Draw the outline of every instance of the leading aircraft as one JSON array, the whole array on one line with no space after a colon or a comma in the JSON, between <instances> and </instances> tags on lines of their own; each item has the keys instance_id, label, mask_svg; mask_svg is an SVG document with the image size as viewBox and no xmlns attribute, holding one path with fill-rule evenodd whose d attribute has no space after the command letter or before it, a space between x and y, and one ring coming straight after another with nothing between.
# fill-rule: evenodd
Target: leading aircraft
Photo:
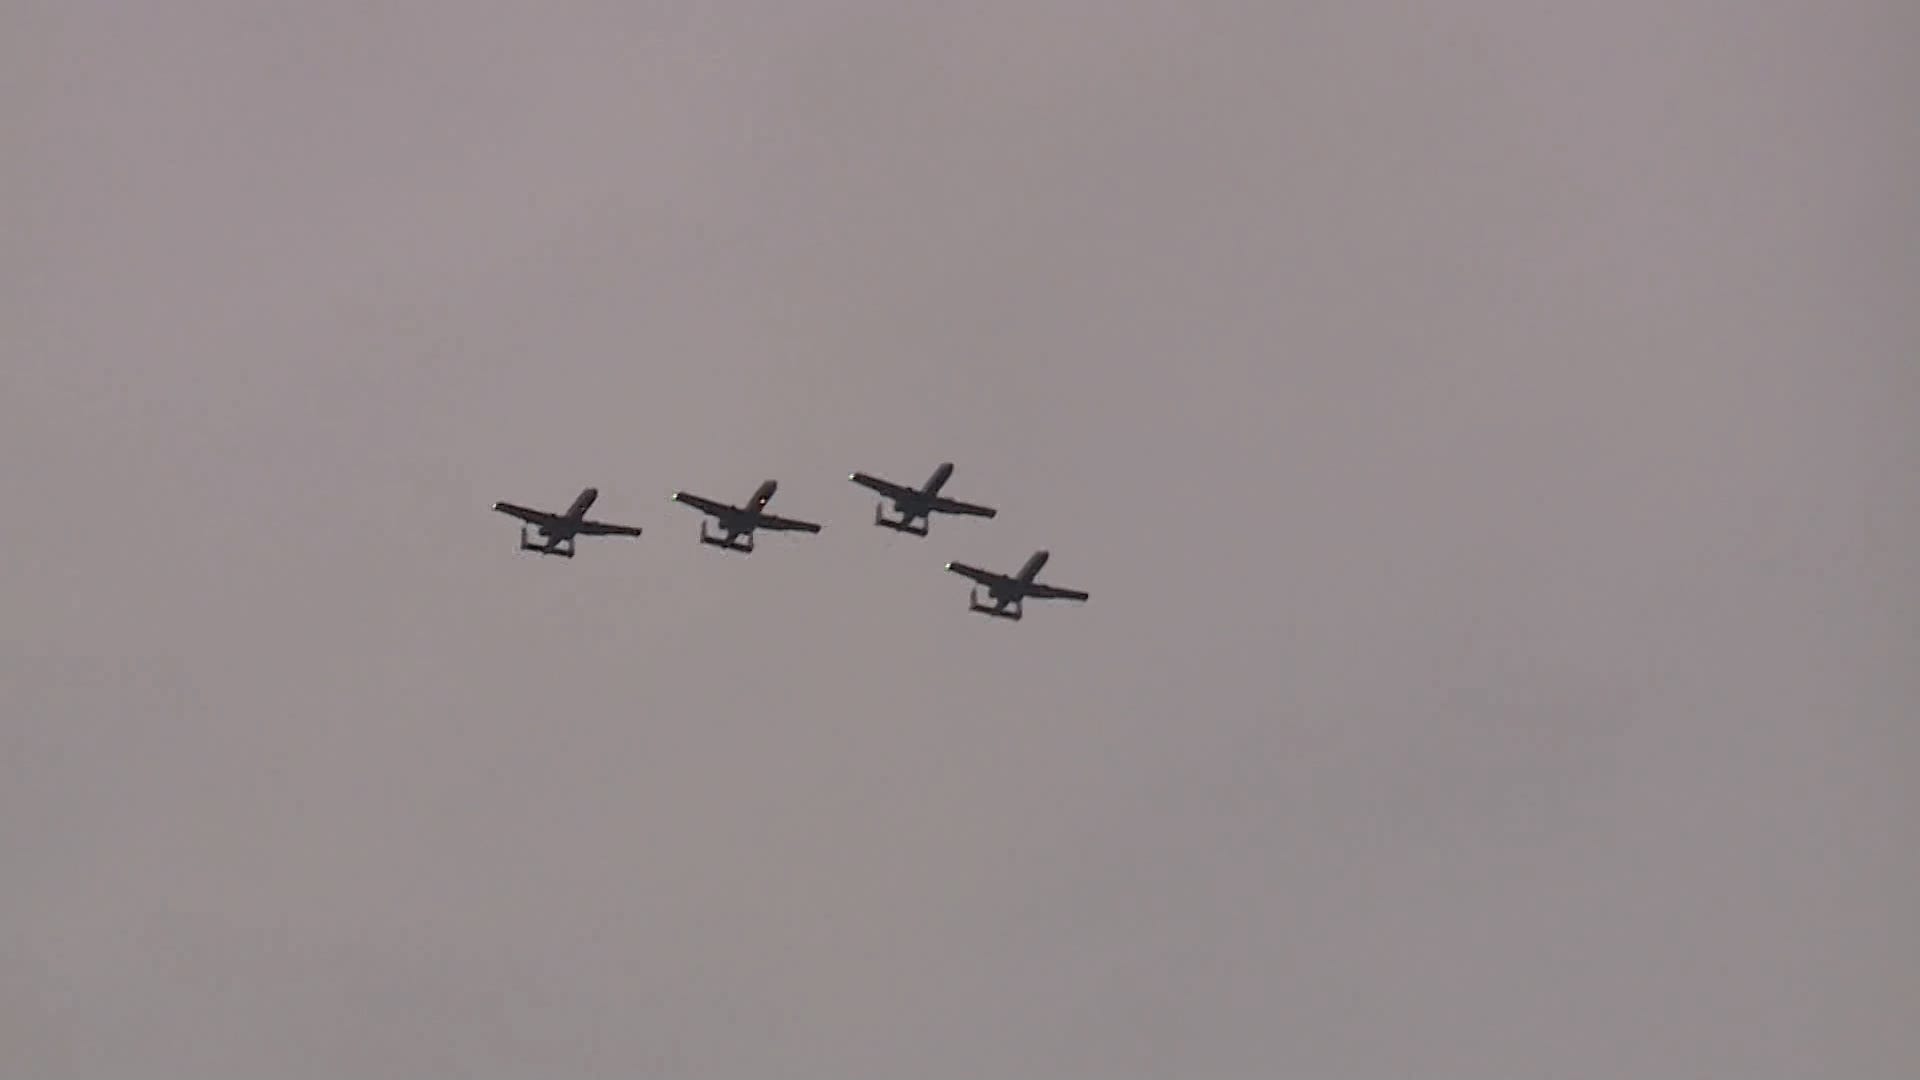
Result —
<instances>
[{"instance_id":1,"label":"leading aircraft","mask_svg":"<svg viewBox=\"0 0 1920 1080\"><path fill-rule=\"evenodd\" d=\"M736 507L679 490L671 496L672 500L695 507L716 520L720 530L720 535L709 534L706 519L701 522L700 542L744 553L751 553L754 549L753 533L758 530L818 533L823 528L819 524L776 516L763 512L779 486L775 480L769 479L762 482L745 506Z\"/></svg>"},{"instance_id":2,"label":"leading aircraft","mask_svg":"<svg viewBox=\"0 0 1920 1080\"><path fill-rule=\"evenodd\" d=\"M874 521L876 525L920 537L928 536L931 515L936 512L987 518L996 517L996 511L991 508L940 496L939 492L953 472L953 463L948 462L940 464L925 483L917 489L878 478L863 472L850 473L849 480L878 493L893 504L898 517L891 519L884 516L884 503L876 503Z\"/></svg>"},{"instance_id":3,"label":"leading aircraft","mask_svg":"<svg viewBox=\"0 0 1920 1080\"><path fill-rule=\"evenodd\" d=\"M495 502L493 509L524 521L521 531L521 550L570 558L574 556L575 538L582 535L597 535L640 536L643 531L638 527L586 520L585 514L599 496L598 488L589 487L582 490L564 513L558 514L531 509L506 502ZM541 538L538 542L530 540L527 525L532 525Z\"/></svg>"},{"instance_id":4,"label":"leading aircraft","mask_svg":"<svg viewBox=\"0 0 1920 1080\"><path fill-rule=\"evenodd\" d=\"M1022 602L1028 598L1085 601L1090 597L1086 592L1062 588L1037 582L1037 575L1050 557L1049 551L1039 550L1012 576L999 574L958 562L948 562L944 569L969 578L977 583L970 595L970 610L993 616L1018 621L1022 616ZM979 588L986 585L991 604L982 604L979 598Z\"/></svg>"}]
</instances>

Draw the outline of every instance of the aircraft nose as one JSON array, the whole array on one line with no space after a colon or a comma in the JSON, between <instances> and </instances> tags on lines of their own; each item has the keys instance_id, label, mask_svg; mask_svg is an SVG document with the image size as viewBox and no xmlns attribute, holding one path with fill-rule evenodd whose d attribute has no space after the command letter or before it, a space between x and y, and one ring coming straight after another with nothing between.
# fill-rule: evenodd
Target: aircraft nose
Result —
<instances>
[{"instance_id":1,"label":"aircraft nose","mask_svg":"<svg viewBox=\"0 0 1920 1080\"><path fill-rule=\"evenodd\" d=\"M591 487L586 489L585 494L590 497L597 497L599 493L597 488Z\"/></svg>"}]
</instances>

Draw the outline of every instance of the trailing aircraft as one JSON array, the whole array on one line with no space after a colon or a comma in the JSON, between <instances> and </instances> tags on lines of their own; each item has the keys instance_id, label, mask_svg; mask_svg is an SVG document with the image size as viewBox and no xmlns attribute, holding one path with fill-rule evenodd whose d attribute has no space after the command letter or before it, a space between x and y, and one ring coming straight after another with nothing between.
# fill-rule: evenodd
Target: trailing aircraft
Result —
<instances>
[{"instance_id":1,"label":"trailing aircraft","mask_svg":"<svg viewBox=\"0 0 1920 1080\"><path fill-rule=\"evenodd\" d=\"M599 496L598 488L584 488L565 512L558 514L531 509L506 502L495 502L493 509L524 521L521 530L521 550L573 558L576 537L586 535L640 536L642 531L639 527L612 524L587 520L585 514ZM529 537L529 524L540 537L537 542Z\"/></svg>"},{"instance_id":2,"label":"trailing aircraft","mask_svg":"<svg viewBox=\"0 0 1920 1080\"><path fill-rule=\"evenodd\" d=\"M938 513L994 518L996 513L995 509L941 496L940 491L953 472L953 463L941 463L924 484L918 488L908 487L861 472L850 473L849 480L884 496L884 501L875 504L874 525L917 536L928 536L931 514ZM888 519L884 514L885 500L892 503L899 517Z\"/></svg>"},{"instance_id":3,"label":"trailing aircraft","mask_svg":"<svg viewBox=\"0 0 1920 1080\"><path fill-rule=\"evenodd\" d=\"M1022 616L1022 604L1027 598L1087 601L1089 593L1040 583L1035 579L1050 557L1049 551L1041 550L1035 552L1013 576L1003 575L958 562L947 562L945 569L968 578L977 583L970 594L970 610L992 616L1018 621ZM986 586L991 603L980 603L979 586Z\"/></svg>"},{"instance_id":4,"label":"trailing aircraft","mask_svg":"<svg viewBox=\"0 0 1920 1080\"><path fill-rule=\"evenodd\" d=\"M756 530L819 533L823 527L819 524L767 514L765 509L778 487L776 480L769 479L762 482L745 506L737 507L682 491L674 492L672 500L694 507L715 520L720 531L718 535L710 534L705 518L701 523L700 542L744 553L751 553L754 549L754 534Z\"/></svg>"}]
</instances>

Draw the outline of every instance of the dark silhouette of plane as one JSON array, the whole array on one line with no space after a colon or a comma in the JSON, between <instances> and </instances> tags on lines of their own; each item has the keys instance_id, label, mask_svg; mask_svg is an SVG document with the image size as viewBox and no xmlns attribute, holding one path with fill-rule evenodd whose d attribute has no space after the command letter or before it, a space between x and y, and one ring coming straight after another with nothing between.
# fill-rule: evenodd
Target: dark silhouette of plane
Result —
<instances>
[{"instance_id":1,"label":"dark silhouette of plane","mask_svg":"<svg viewBox=\"0 0 1920 1080\"><path fill-rule=\"evenodd\" d=\"M970 610L1016 621L1022 617L1022 602L1029 598L1087 601L1089 593L1038 583L1035 578L1050 556L1047 550L1035 552L1014 576L1006 576L958 562L947 562L945 569L971 579L977 583L970 594ZM981 604L979 596L979 588L986 585L991 604Z\"/></svg>"},{"instance_id":2,"label":"dark silhouette of plane","mask_svg":"<svg viewBox=\"0 0 1920 1080\"><path fill-rule=\"evenodd\" d=\"M599 496L598 488L584 488L565 512L560 515L496 501L493 509L524 521L521 530L521 550L570 558L574 556L575 537L584 535L640 536L642 531L639 527L619 525L587 520L585 514ZM532 525L541 538L537 543L529 537L527 525Z\"/></svg>"},{"instance_id":3,"label":"dark silhouette of plane","mask_svg":"<svg viewBox=\"0 0 1920 1080\"><path fill-rule=\"evenodd\" d=\"M995 509L940 496L939 492L952 474L954 466L949 462L939 465L923 486L917 489L898 484L861 472L850 473L849 480L878 493L893 504L898 517L890 520L884 516L884 502L876 504L874 519L876 525L921 537L928 536L931 513L942 513L989 518L997 516Z\"/></svg>"},{"instance_id":4,"label":"dark silhouette of plane","mask_svg":"<svg viewBox=\"0 0 1920 1080\"><path fill-rule=\"evenodd\" d=\"M753 533L758 530L818 533L823 528L819 524L776 516L763 512L778 487L776 480L769 479L762 482L744 507L734 507L714 500L680 491L671 496L673 500L696 508L715 520L721 530L719 535L710 534L705 519L701 523L700 542L749 554L754 550Z\"/></svg>"}]
</instances>

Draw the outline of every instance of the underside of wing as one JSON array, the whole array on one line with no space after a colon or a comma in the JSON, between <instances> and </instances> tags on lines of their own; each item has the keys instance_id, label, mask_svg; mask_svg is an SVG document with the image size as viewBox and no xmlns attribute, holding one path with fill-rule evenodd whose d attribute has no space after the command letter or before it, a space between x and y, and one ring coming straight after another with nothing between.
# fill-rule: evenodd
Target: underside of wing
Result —
<instances>
[{"instance_id":1,"label":"underside of wing","mask_svg":"<svg viewBox=\"0 0 1920 1080\"><path fill-rule=\"evenodd\" d=\"M578 533L584 535L625 536L639 536L643 533L640 527L592 521L583 521L577 528Z\"/></svg>"},{"instance_id":2,"label":"underside of wing","mask_svg":"<svg viewBox=\"0 0 1920 1080\"><path fill-rule=\"evenodd\" d=\"M1057 599L1081 601L1087 601L1090 595L1083 591L1067 589L1049 585L1036 584L1027 587L1026 592L1027 597L1043 599Z\"/></svg>"},{"instance_id":3,"label":"underside of wing","mask_svg":"<svg viewBox=\"0 0 1920 1080\"><path fill-rule=\"evenodd\" d=\"M854 472L848 478L853 482L890 498L898 499L912 493L906 487L861 472Z\"/></svg>"},{"instance_id":4,"label":"underside of wing","mask_svg":"<svg viewBox=\"0 0 1920 1080\"><path fill-rule=\"evenodd\" d=\"M931 510L949 514L994 518L998 512L992 508L948 498L937 498L930 503Z\"/></svg>"},{"instance_id":5,"label":"underside of wing","mask_svg":"<svg viewBox=\"0 0 1920 1080\"><path fill-rule=\"evenodd\" d=\"M514 517L531 524L546 526L557 520L556 515L504 502L496 502L493 506L494 510Z\"/></svg>"},{"instance_id":6,"label":"underside of wing","mask_svg":"<svg viewBox=\"0 0 1920 1080\"><path fill-rule=\"evenodd\" d=\"M689 505L717 518L729 518L735 516L737 512L735 508L711 499L685 492L676 492L672 497L674 501Z\"/></svg>"},{"instance_id":7,"label":"underside of wing","mask_svg":"<svg viewBox=\"0 0 1920 1080\"><path fill-rule=\"evenodd\" d=\"M771 515L762 515L755 524L757 528L770 531L783 531L813 533L819 533L823 527L819 524Z\"/></svg>"},{"instance_id":8,"label":"underside of wing","mask_svg":"<svg viewBox=\"0 0 1920 1080\"><path fill-rule=\"evenodd\" d=\"M980 584L990 586L1002 583L1008 580L1005 576L960 562L948 562L945 568L949 571L968 578Z\"/></svg>"}]
</instances>

